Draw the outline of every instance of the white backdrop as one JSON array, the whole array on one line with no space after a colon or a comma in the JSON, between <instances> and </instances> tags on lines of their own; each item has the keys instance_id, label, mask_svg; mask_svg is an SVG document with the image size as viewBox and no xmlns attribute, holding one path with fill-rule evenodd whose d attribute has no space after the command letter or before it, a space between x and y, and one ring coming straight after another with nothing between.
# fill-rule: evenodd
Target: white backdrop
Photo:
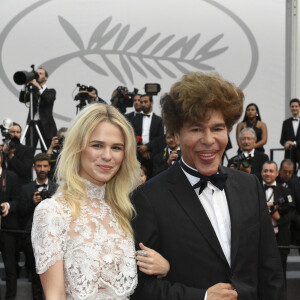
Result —
<instances>
[{"instance_id":1,"label":"white backdrop","mask_svg":"<svg viewBox=\"0 0 300 300\"><path fill-rule=\"evenodd\" d=\"M30 65L44 66L50 74L47 86L57 89L57 98L54 109L58 128L62 126L68 126L69 120L75 116L77 102L73 101L74 91L77 83L95 86L101 98L109 102L113 90L120 85L127 86L131 92L135 86L142 92L145 83L159 82L163 89L155 99L154 111L160 115L159 98L185 71L215 71L242 87L246 96L245 105L251 102L258 104L263 121L267 123L269 134L267 149L278 147L282 122L285 117L284 107L285 93L285 0L225 0L219 1L205 0L165 1L151 0L41 0L1 0L0 5L0 84L1 98L0 123L7 116L24 126L29 109L18 101L18 92L20 88L13 81L13 74L20 70L30 70ZM230 136L235 147L235 127ZM234 155L235 151L231 149L229 156Z\"/></svg>"}]
</instances>

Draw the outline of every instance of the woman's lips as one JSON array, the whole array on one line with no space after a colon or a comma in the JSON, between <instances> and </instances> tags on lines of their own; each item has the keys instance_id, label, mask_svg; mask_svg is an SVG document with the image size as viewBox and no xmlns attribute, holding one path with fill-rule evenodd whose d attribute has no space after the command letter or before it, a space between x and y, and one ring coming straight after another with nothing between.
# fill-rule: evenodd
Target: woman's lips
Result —
<instances>
[{"instance_id":1,"label":"woman's lips","mask_svg":"<svg viewBox=\"0 0 300 300\"><path fill-rule=\"evenodd\" d=\"M107 171L112 169L112 166L106 165L99 165L97 166L104 170L108 170Z\"/></svg>"}]
</instances>

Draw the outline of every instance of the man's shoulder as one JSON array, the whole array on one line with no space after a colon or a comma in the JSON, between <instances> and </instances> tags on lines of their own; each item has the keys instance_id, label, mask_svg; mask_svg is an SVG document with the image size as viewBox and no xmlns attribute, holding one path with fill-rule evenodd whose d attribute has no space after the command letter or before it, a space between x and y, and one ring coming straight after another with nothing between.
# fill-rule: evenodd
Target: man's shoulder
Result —
<instances>
[{"instance_id":1,"label":"man's shoulder","mask_svg":"<svg viewBox=\"0 0 300 300\"><path fill-rule=\"evenodd\" d=\"M267 160L269 159L268 155L260 151L255 150L254 153L254 158L257 157L263 158Z\"/></svg>"},{"instance_id":2,"label":"man's shoulder","mask_svg":"<svg viewBox=\"0 0 300 300\"><path fill-rule=\"evenodd\" d=\"M292 117L290 117L288 118L283 121L283 125L284 125L291 122L292 121Z\"/></svg>"},{"instance_id":3,"label":"man's shoulder","mask_svg":"<svg viewBox=\"0 0 300 300\"><path fill-rule=\"evenodd\" d=\"M153 112L152 118L160 121L161 120L163 119L161 117L157 115Z\"/></svg>"}]
</instances>

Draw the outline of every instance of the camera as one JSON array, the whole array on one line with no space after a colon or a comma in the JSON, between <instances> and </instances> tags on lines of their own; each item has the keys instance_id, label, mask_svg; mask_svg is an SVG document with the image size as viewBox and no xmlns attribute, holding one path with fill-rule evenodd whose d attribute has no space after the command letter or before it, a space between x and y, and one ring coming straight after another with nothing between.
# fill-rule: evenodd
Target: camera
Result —
<instances>
[{"instance_id":1,"label":"camera","mask_svg":"<svg viewBox=\"0 0 300 300\"><path fill-rule=\"evenodd\" d=\"M60 148L64 147L63 146L64 140L65 140L65 136L62 135L57 138L58 142L59 149Z\"/></svg>"},{"instance_id":2,"label":"camera","mask_svg":"<svg viewBox=\"0 0 300 300\"><path fill-rule=\"evenodd\" d=\"M41 197L43 201L44 200L48 198L51 198L52 195L51 194L46 188L43 188L37 195Z\"/></svg>"},{"instance_id":3,"label":"camera","mask_svg":"<svg viewBox=\"0 0 300 300\"><path fill-rule=\"evenodd\" d=\"M13 149L17 147L20 143L20 142L19 138L15 137L12 138L10 132L9 134L9 129L13 126L13 122L11 119L7 118L5 119L4 120L2 125L0 125L0 127L1 133L3 137L3 143L7 145L10 148L8 149Z\"/></svg>"},{"instance_id":4,"label":"camera","mask_svg":"<svg viewBox=\"0 0 300 300\"><path fill-rule=\"evenodd\" d=\"M233 160L234 167L237 169L240 169L240 165L241 165L245 168L249 168L247 167L251 166L251 156L246 152L243 153L235 157Z\"/></svg>"},{"instance_id":5,"label":"camera","mask_svg":"<svg viewBox=\"0 0 300 300\"><path fill-rule=\"evenodd\" d=\"M119 86L115 91L114 89L112 96L111 100L110 100L112 105L118 109L121 113L125 114L126 112L126 108L134 106L133 105L133 97L138 93L138 89L134 88L134 90L133 92L129 92L127 87Z\"/></svg>"},{"instance_id":6,"label":"camera","mask_svg":"<svg viewBox=\"0 0 300 300\"><path fill-rule=\"evenodd\" d=\"M35 79L37 81L38 81L39 75L34 69L34 65L31 65L32 71L18 71L14 74L13 79L16 84L20 85L27 84L31 81Z\"/></svg>"}]
</instances>

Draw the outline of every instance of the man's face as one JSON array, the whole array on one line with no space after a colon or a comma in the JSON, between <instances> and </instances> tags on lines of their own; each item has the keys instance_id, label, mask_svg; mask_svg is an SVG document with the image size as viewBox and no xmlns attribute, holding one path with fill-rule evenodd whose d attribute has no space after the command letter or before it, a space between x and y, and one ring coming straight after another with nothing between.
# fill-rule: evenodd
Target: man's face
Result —
<instances>
[{"instance_id":1,"label":"man's face","mask_svg":"<svg viewBox=\"0 0 300 300\"><path fill-rule=\"evenodd\" d=\"M135 95L133 99L133 104L136 112L141 112L142 109L140 99L141 98L140 95Z\"/></svg>"},{"instance_id":2,"label":"man's face","mask_svg":"<svg viewBox=\"0 0 300 300\"><path fill-rule=\"evenodd\" d=\"M242 133L241 140L242 150L245 151L251 152L253 149L255 145L255 140L253 135L250 131L246 131Z\"/></svg>"},{"instance_id":3,"label":"man's face","mask_svg":"<svg viewBox=\"0 0 300 300\"><path fill-rule=\"evenodd\" d=\"M273 163L265 163L262 168L261 174L262 178L266 183L266 184L271 185L275 182L276 178L277 177L279 172L278 171L275 164Z\"/></svg>"},{"instance_id":4,"label":"man's face","mask_svg":"<svg viewBox=\"0 0 300 300\"><path fill-rule=\"evenodd\" d=\"M12 138L15 137L19 138L20 140L21 136L21 128L19 126L16 125L12 126L9 130L9 132Z\"/></svg>"},{"instance_id":5,"label":"man's face","mask_svg":"<svg viewBox=\"0 0 300 300\"><path fill-rule=\"evenodd\" d=\"M290 165L289 165L285 163L284 162L279 172L280 177L283 182L287 182L291 179L294 172L294 168L292 164Z\"/></svg>"},{"instance_id":6,"label":"man's face","mask_svg":"<svg viewBox=\"0 0 300 300\"><path fill-rule=\"evenodd\" d=\"M211 175L217 172L218 167L221 163L222 156L227 144L228 140L227 130L223 114L217 110L211 110L206 113L211 116L207 122L201 121L195 124L188 122L184 124L179 133L175 134L176 143L180 145L183 159L186 164L193 168L197 169L202 175Z\"/></svg>"},{"instance_id":7,"label":"man's face","mask_svg":"<svg viewBox=\"0 0 300 300\"><path fill-rule=\"evenodd\" d=\"M140 104L141 102L141 107L144 113L147 114L152 112L152 103L149 98L149 96L143 96L145 97L141 97Z\"/></svg>"},{"instance_id":8,"label":"man's face","mask_svg":"<svg viewBox=\"0 0 300 300\"><path fill-rule=\"evenodd\" d=\"M166 133L166 143L168 147L172 150L175 150L176 149L178 145L176 143L174 135L170 134L171 133Z\"/></svg>"},{"instance_id":9,"label":"man's face","mask_svg":"<svg viewBox=\"0 0 300 300\"><path fill-rule=\"evenodd\" d=\"M47 178L50 170L50 165L48 161L46 160L42 160L44 161L36 161L36 163L34 165L34 169L36 173L38 179L43 180Z\"/></svg>"},{"instance_id":10,"label":"man's face","mask_svg":"<svg viewBox=\"0 0 300 300\"><path fill-rule=\"evenodd\" d=\"M45 73L45 70L41 69L38 69L37 72L39 75L38 82L41 84L47 81L48 78Z\"/></svg>"},{"instance_id":11,"label":"man's face","mask_svg":"<svg viewBox=\"0 0 300 300\"><path fill-rule=\"evenodd\" d=\"M299 104L296 102L292 102L290 106L291 114L292 112L293 117L297 117L299 116L300 108Z\"/></svg>"}]
</instances>

